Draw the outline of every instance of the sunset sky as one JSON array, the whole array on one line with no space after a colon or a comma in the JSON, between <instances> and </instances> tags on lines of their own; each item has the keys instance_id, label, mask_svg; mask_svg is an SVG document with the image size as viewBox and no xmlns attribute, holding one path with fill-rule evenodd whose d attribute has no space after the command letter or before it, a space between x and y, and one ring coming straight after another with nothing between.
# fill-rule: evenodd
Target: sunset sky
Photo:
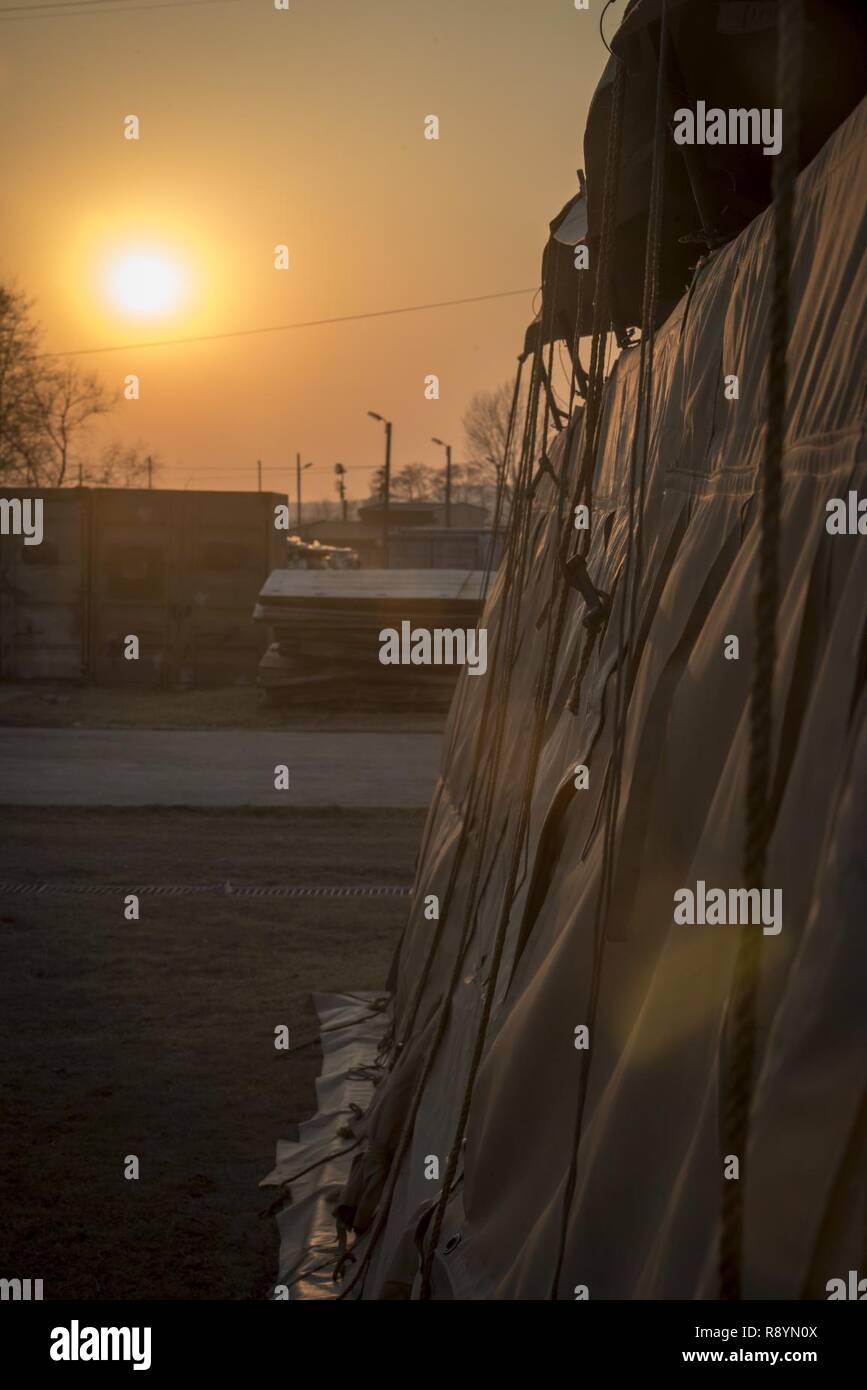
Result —
<instances>
[{"instance_id":1,"label":"sunset sky","mask_svg":"<svg viewBox=\"0 0 867 1390\"><path fill-rule=\"evenodd\" d=\"M93 437L143 443L164 460L160 486L252 488L261 457L266 488L294 490L294 451L317 465L305 474L305 499L334 498L333 462L347 465L350 498L367 495L370 470L382 462L382 429L365 415L370 408L394 420L394 464L443 462L432 435L454 442L456 460L463 458L460 420L471 393L509 379L533 306L529 295L363 321L147 348L135 344L235 332L536 286L547 222L575 190L586 111L606 56L598 31L601 0L580 12L567 0L291 0L288 12L275 12L273 0L29 0L0 0L3 202L0 274L33 296L50 352L119 347L74 358L117 390L129 372L141 378L141 400L121 403ZM424 400L424 377L440 376L441 401ZM289 271L274 270L274 247L289 245ZM124 139L124 117L140 117L140 140ZM424 118L439 117L440 140L424 139ZM606 16L609 35L623 13L619 4Z\"/></svg>"}]
</instances>

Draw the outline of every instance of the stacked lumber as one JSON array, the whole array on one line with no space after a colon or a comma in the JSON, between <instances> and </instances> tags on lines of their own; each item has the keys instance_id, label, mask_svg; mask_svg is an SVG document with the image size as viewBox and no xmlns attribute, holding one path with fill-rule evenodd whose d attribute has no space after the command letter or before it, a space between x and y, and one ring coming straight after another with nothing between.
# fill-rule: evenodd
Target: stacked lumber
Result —
<instances>
[{"instance_id":1,"label":"stacked lumber","mask_svg":"<svg viewBox=\"0 0 867 1390\"><path fill-rule=\"evenodd\" d=\"M380 662L381 634L386 628L399 630L406 621L419 628L475 628L481 609L483 571L419 569L323 571L274 570L261 590L254 612L254 621L270 625L273 639L259 665L258 683L271 701L353 708L392 708L447 709L461 668L456 665L384 665Z\"/></svg>"}]
</instances>

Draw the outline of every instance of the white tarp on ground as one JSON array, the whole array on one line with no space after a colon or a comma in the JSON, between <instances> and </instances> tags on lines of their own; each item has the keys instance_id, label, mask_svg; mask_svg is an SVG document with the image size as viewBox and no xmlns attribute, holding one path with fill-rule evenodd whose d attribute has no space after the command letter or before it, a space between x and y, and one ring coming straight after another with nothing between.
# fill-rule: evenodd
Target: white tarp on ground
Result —
<instances>
[{"instance_id":1,"label":"white tarp on ground","mask_svg":"<svg viewBox=\"0 0 867 1390\"><path fill-rule=\"evenodd\" d=\"M277 1214L280 1242L277 1284L287 1287L290 1299L328 1299L336 1296L332 1273L342 1252L334 1217L334 1205L350 1171L351 1159L347 1151L353 1142L340 1134L356 1110L361 1112L369 1105L374 1089L370 1071L388 1025L383 996L368 991L350 995L313 995L313 1001L320 1027L322 1066L316 1085L318 1110L313 1118L299 1126L298 1140L278 1142L275 1167L259 1185L265 1190L276 1189L287 1197Z\"/></svg>"}]
</instances>

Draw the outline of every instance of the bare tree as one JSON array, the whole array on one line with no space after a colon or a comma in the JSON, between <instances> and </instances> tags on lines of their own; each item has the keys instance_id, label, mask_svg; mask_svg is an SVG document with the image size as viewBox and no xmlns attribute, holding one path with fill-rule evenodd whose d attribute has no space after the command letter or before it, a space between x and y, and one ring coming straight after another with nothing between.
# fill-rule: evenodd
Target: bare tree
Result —
<instances>
[{"instance_id":1,"label":"bare tree","mask_svg":"<svg viewBox=\"0 0 867 1390\"><path fill-rule=\"evenodd\" d=\"M31 318L31 305L18 290L0 287L0 477L8 480L32 482L41 456L41 443L33 387L38 371L38 334Z\"/></svg>"},{"instance_id":2,"label":"bare tree","mask_svg":"<svg viewBox=\"0 0 867 1390\"><path fill-rule=\"evenodd\" d=\"M93 418L108 411L112 404L97 378L83 374L75 367L65 366L58 369L44 369L33 382L33 397L36 408L36 418L40 439L40 463L34 479L34 484L59 487L78 479L72 475L73 466L80 458L81 437L84 426Z\"/></svg>"},{"instance_id":3,"label":"bare tree","mask_svg":"<svg viewBox=\"0 0 867 1390\"><path fill-rule=\"evenodd\" d=\"M489 501L496 489L504 462L514 383L508 381L492 391L478 391L472 396L462 420L467 460L462 466L461 483L468 492L485 493L485 501ZM513 462L516 451L513 439L509 464ZM516 419L521 418L520 401Z\"/></svg>"},{"instance_id":4,"label":"bare tree","mask_svg":"<svg viewBox=\"0 0 867 1390\"><path fill-rule=\"evenodd\" d=\"M140 448L110 444L94 459L86 454L87 427L94 419L110 410L114 403L97 378L70 364L60 365L42 352L40 330L33 318L33 305L16 286L0 286L0 480L27 486L61 486L84 482L97 485L134 486L142 484L148 468Z\"/></svg>"},{"instance_id":5,"label":"bare tree","mask_svg":"<svg viewBox=\"0 0 867 1390\"><path fill-rule=\"evenodd\" d=\"M142 445L124 445L116 440L105 446L96 457L82 461L80 467L80 480L83 485L99 487L140 488L151 485L163 465L157 455L144 452Z\"/></svg>"}]
</instances>

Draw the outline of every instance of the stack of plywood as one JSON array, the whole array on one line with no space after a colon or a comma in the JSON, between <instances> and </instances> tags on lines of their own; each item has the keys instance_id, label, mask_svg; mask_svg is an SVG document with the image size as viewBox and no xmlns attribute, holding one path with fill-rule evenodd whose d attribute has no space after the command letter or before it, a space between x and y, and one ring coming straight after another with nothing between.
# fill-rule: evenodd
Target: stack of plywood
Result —
<instances>
[{"instance_id":1,"label":"stack of plywood","mask_svg":"<svg viewBox=\"0 0 867 1390\"><path fill-rule=\"evenodd\" d=\"M383 664L380 660L383 632L409 622L414 629L475 629L481 607L484 572L475 570L399 570L311 571L280 569L271 573L261 592L254 611L254 621L270 625L274 639L260 662L258 682L271 700L353 707L447 709L460 669L458 665Z\"/></svg>"}]
</instances>

